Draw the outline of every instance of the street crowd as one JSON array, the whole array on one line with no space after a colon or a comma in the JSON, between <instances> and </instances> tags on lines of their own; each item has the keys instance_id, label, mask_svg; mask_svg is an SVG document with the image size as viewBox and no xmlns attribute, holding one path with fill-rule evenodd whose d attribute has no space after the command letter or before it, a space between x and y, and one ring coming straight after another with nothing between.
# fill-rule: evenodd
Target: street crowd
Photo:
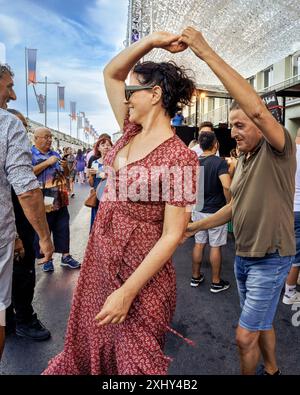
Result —
<instances>
[{"instance_id":1,"label":"street crowd","mask_svg":"<svg viewBox=\"0 0 300 395\"><path fill-rule=\"evenodd\" d=\"M155 32L128 47L118 54L104 69L105 86L112 109L123 133L114 145L109 134L101 133L92 150L74 152L70 146L61 151L53 151L51 130L45 127L35 128L33 146L27 136L28 121L19 111L8 108L9 101L16 99L12 69L7 65L0 66L0 359L4 348L5 333L14 332L19 336L41 341L49 339L51 334L38 318L33 306L36 261L47 275L55 270L52 253L59 253L61 266L81 271L74 294L63 351L51 360L43 375L107 374L167 374L170 360L163 352L166 332L174 330L170 327L176 304L176 277L171 258L178 246L190 237L194 237L190 286L197 289L205 279L201 267L205 247L210 247L209 258L211 269L210 290L212 294L224 292L232 286L222 275L222 246L227 244L228 222L233 228L236 252L234 268L241 309L236 335L242 375L254 375L262 355L265 375L281 375L275 352L276 340L273 322L283 289L282 303L289 305L300 304L300 294L297 290L300 265L300 128L295 139L272 115L252 87L211 48L201 33L189 26L178 35L165 32ZM197 135L188 147L176 136L176 122L182 122L182 108L190 103L195 90L195 83L186 70L171 61L158 63L140 60L154 48L160 48L172 54L191 49L197 58L207 64L224 85L232 98L229 116L232 137L237 143L227 159L220 156L219 145L212 122L206 121L201 124ZM76 182L89 184L91 189L85 203L91 210L90 236L82 263L76 260L70 252L70 218L68 206L71 199L76 199L74 188ZM129 85L124 84L129 75Z\"/></svg>"}]
</instances>

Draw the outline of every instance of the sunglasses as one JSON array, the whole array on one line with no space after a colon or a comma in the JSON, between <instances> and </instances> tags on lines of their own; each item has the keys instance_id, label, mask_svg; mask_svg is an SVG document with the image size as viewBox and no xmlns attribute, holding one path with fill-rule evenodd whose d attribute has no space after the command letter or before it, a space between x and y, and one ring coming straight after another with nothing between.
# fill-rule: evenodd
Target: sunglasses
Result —
<instances>
[{"instance_id":1,"label":"sunglasses","mask_svg":"<svg viewBox=\"0 0 300 395\"><path fill-rule=\"evenodd\" d=\"M134 92L144 90L150 90L154 87L153 86L149 86L145 85L146 86L138 85L133 85L129 86L125 86L125 97L126 101L128 101Z\"/></svg>"}]
</instances>

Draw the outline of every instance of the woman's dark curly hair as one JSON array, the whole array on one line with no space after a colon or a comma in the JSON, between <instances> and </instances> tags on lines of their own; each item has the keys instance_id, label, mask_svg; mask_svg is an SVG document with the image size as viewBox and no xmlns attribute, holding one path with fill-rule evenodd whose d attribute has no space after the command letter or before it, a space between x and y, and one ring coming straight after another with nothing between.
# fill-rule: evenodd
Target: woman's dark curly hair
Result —
<instances>
[{"instance_id":1,"label":"woman's dark curly hair","mask_svg":"<svg viewBox=\"0 0 300 395\"><path fill-rule=\"evenodd\" d=\"M195 83L187 74L185 69L181 67L178 67L173 61L157 63L150 61L139 63L134 67L133 72L138 74L139 82L143 85L157 85L161 87L162 91L162 105L168 115L172 118L175 116L176 112L180 110L182 106L180 105L189 105L195 88ZM141 75L142 79L139 78Z\"/></svg>"}]
</instances>

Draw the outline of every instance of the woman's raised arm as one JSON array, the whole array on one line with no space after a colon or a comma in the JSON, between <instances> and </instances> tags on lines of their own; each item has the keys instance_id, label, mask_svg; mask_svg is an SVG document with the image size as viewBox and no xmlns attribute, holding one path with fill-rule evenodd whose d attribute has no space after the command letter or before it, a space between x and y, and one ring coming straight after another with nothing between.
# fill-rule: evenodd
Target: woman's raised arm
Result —
<instances>
[{"instance_id":1,"label":"woman's raised arm","mask_svg":"<svg viewBox=\"0 0 300 395\"><path fill-rule=\"evenodd\" d=\"M139 60L154 48L162 48L170 52L174 53L183 51L187 46L183 43L179 43L177 39L181 36L166 32L155 32L128 47L121 52L108 63L104 70L104 78L105 86L108 98L117 121L121 129L123 128L123 124L127 113L127 107L124 94L125 86L125 81L130 71Z\"/></svg>"}]
</instances>

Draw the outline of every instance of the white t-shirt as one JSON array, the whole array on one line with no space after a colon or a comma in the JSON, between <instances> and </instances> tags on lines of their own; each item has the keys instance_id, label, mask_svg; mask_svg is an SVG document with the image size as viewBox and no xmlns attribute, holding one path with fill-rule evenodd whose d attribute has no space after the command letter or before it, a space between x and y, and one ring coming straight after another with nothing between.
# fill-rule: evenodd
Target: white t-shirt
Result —
<instances>
[{"instance_id":1,"label":"white t-shirt","mask_svg":"<svg viewBox=\"0 0 300 395\"><path fill-rule=\"evenodd\" d=\"M192 148L190 149L194 151L195 151L198 157L198 158L203 154L203 150L201 149L199 144L197 144ZM219 151L217 151L215 155L217 156L221 156L219 154Z\"/></svg>"},{"instance_id":2,"label":"white t-shirt","mask_svg":"<svg viewBox=\"0 0 300 395\"><path fill-rule=\"evenodd\" d=\"M294 211L300 211L300 145L298 144L296 144L296 155L297 167L295 177L295 186L294 205Z\"/></svg>"}]
</instances>

